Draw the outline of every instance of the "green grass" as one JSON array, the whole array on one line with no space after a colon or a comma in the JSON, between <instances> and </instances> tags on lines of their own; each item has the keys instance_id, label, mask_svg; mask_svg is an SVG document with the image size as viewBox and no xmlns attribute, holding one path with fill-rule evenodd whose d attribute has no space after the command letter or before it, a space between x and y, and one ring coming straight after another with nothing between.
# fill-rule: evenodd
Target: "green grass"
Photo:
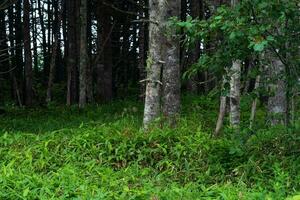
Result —
<instances>
[{"instance_id":1,"label":"green grass","mask_svg":"<svg viewBox=\"0 0 300 200\"><path fill-rule=\"evenodd\" d=\"M151 200L188 199L285 199L300 194L300 129L286 130L279 127L268 129L261 127L256 131L242 129L242 134L238 136L231 133L230 129L226 128L224 137L217 139L210 138L214 126L217 114L217 102L209 98L186 96L183 100L183 113L177 128L173 130L166 128L162 129L154 128L148 134L140 130L142 112L142 104L132 101L117 101L108 105L92 106L84 110L79 110L75 107L53 107L35 110L10 109L7 115L1 116L0 131L0 199L127 199L147 199ZM257 126L262 126L264 115L262 111L259 115L259 122ZM242 109L247 110L249 105L245 104ZM246 115L243 124L247 124Z\"/></svg>"}]
</instances>

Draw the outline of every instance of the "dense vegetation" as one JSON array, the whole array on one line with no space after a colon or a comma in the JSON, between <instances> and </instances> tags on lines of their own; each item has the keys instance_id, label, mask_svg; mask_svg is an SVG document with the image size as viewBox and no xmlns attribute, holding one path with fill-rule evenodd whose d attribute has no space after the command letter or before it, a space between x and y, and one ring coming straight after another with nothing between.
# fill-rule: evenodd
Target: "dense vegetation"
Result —
<instances>
[{"instance_id":1,"label":"dense vegetation","mask_svg":"<svg viewBox=\"0 0 300 200\"><path fill-rule=\"evenodd\" d=\"M252 200L300 200L300 44L300 0L88 0L1 0L0 5L0 199L8 200L23 199L109 199L192 200L197 199Z\"/></svg>"},{"instance_id":2,"label":"dense vegetation","mask_svg":"<svg viewBox=\"0 0 300 200\"><path fill-rule=\"evenodd\" d=\"M244 128L242 136L232 136L230 129L226 129L226 135L217 139L211 138L211 130L215 123L217 106L217 102L213 98L193 96L186 96L184 100L182 117L176 129L161 128L154 128L146 135L141 129L142 105L133 101L117 101L108 105L88 107L84 110L79 110L75 107L51 107L47 109L40 109L24 110L16 108L11 108L8 114L2 117L0 140L0 181L1 185L0 194L0 199L69 199L284 199L288 197L295 199L300 190L300 158L299 154L300 136L300 127L288 130L282 127L274 127L270 129L262 129L254 133ZM260 113L258 121L263 121L264 115ZM249 105L245 104L243 110L247 109Z\"/></svg>"}]
</instances>

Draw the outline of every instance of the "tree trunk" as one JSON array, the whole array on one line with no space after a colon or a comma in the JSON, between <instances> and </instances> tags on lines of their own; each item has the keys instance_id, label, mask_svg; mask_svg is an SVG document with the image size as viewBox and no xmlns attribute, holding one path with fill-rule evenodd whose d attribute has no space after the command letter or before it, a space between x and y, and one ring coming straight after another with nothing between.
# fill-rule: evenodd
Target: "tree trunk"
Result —
<instances>
[{"instance_id":1,"label":"tree trunk","mask_svg":"<svg viewBox=\"0 0 300 200\"><path fill-rule=\"evenodd\" d=\"M67 74L67 105L69 105L73 104L77 102L78 92L77 94L78 89L77 84L77 68L78 70L77 63L78 50L77 33L76 22L77 14L78 10L76 1L71 0L67 0L67 6L68 26L68 30L67 34L68 42L68 49Z\"/></svg>"},{"instance_id":2,"label":"tree trunk","mask_svg":"<svg viewBox=\"0 0 300 200\"><path fill-rule=\"evenodd\" d=\"M218 137L223 126L225 114L226 114L227 97L225 94L225 90L226 80L225 74L223 77L222 84L220 100L220 105L218 118L215 131L214 134L215 137Z\"/></svg>"},{"instance_id":3,"label":"tree trunk","mask_svg":"<svg viewBox=\"0 0 300 200\"><path fill-rule=\"evenodd\" d=\"M180 17L181 0L170 0L166 2L168 6L164 9L164 22L166 26L163 30L168 30L168 33L164 33L164 36L168 34L162 43L163 49L163 54L165 62L163 69L163 112L164 116L170 125L172 126L176 125L176 117L178 117L180 110L180 93L181 89L180 76L180 51L179 38L176 34L176 29L171 27L167 27L168 21L170 17Z\"/></svg>"},{"instance_id":4,"label":"tree trunk","mask_svg":"<svg viewBox=\"0 0 300 200\"><path fill-rule=\"evenodd\" d=\"M55 22L54 31L53 29L54 35L54 41L52 49L52 53L50 65L50 69L49 73L48 84L47 93L46 102L49 103L52 101L52 89L54 81L55 75L55 71L56 61L58 49L60 46L59 42L60 30L61 25L62 11L60 7L60 2L59 0L55 3L57 3L56 13L57 11Z\"/></svg>"},{"instance_id":5,"label":"tree trunk","mask_svg":"<svg viewBox=\"0 0 300 200\"><path fill-rule=\"evenodd\" d=\"M252 103L251 113L250 118L250 129L254 128L253 127L254 122L256 113L258 99L257 95ZM261 77L259 74L256 78L255 85L254 91L255 89L255 91L259 89L258 88L260 87L260 81Z\"/></svg>"},{"instance_id":6,"label":"tree trunk","mask_svg":"<svg viewBox=\"0 0 300 200\"><path fill-rule=\"evenodd\" d=\"M112 70L113 66L112 55L112 41L111 37L113 27L111 23L111 17L109 14L105 13L102 19L103 19L103 34L102 32L103 37L102 41L106 42L103 46L103 53L104 59L103 57L104 63L104 75L103 79L104 78L102 83L103 91L104 92L102 97L105 102L111 101L113 97L113 83L112 78L113 80Z\"/></svg>"},{"instance_id":7,"label":"tree trunk","mask_svg":"<svg viewBox=\"0 0 300 200\"><path fill-rule=\"evenodd\" d=\"M22 3L21 1L17 1L16 5L15 24L15 36L16 40L15 45L16 46L15 51L15 58L16 66L18 66L15 71L15 75L17 80L17 84L20 92L21 101L24 102L21 104L25 104L25 97L23 88L24 88L23 82L24 76L24 71L23 52L22 44L23 42L23 37L24 33L22 25Z\"/></svg>"},{"instance_id":8,"label":"tree trunk","mask_svg":"<svg viewBox=\"0 0 300 200\"><path fill-rule=\"evenodd\" d=\"M43 69L44 73L48 70L45 69L48 68L49 59L47 55L47 48L46 33L44 19L44 10L41 4L41 2L42 1L38 0L38 12L40 20L40 23L42 35L42 46L43 62ZM44 74L46 75L48 75L49 74Z\"/></svg>"},{"instance_id":9,"label":"tree trunk","mask_svg":"<svg viewBox=\"0 0 300 200\"><path fill-rule=\"evenodd\" d=\"M32 20L32 29L33 45L33 50L34 66L34 74L38 74L39 71L38 66L38 55L37 32L37 24L36 9L33 3L31 8L32 12L31 16Z\"/></svg>"},{"instance_id":10,"label":"tree trunk","mask_svg":"<svg viewBox=\"0 0 300 200\"><path fill-rule=\"evenodd\" d=\"M196 75L192 75L188 81L187 86L188 91L193 92L191 93L196 94L198 91L198 87L197 82L199 81L198 78L198 74L194 74ZM191 0L190 2L191 16L194 18L196 18L200 16L201 6L200 1L198 0ZM190 60L190 64L192 64L197 63L200 56L200 42L198 41L196 41L195 46L190 52L191 59Z\"/></svg>"},{"instance_id":11,"label":"tree trunk","mask_svg":"<svg viewBox=\"0 0 300 200\"><path fill-rule=\"evenodd\" d=\"M90 103L94 102L94 91L93 76L94 66L90 60L91 60L93 47L93 38L92 27L93 19L92 12L91 12L93 8L92 9L93 4L92 1L88 1L87 16L87 33L88 51L88 58L87 77L87 102Z\"/></svg>"},{"instance_id":12,"label":"tree trunk","mask_svg":"<svg viewBox=\"0 0 300 200\"><path fill-rule=\"evenodd\" d=\"M86 105L87 99L87 73L88 63L87 42L87 0L81 0L80 13L80 40L80 71L79 78L80 82L79 102L79 107L83 109Z\"/></svg>"},{"instance_id":13,"label":"tree trunk","mask_svg":"<svg viewBox=\"0 0 300 200\"><path fill-rule=\"evenodd\" d=\"M161 47L162 39L162 26L161 24L163 20L163 15L162 11L164 10L161 8L166 6L166 3L162 0L149 0L149 22L150 20L149 27L149 53L147 63L147 79L146 92L144 113L144 117L143 121L145 129L148 129L150 125L155 119L159 117L160 113L160 96L161 82L162 60L162 51Z\"/></svg>"},{"instance_id":14,"label":"tree trunk","mask_svg":"<svg viewBox=\"0 0 300 200\"><path fill-rule=\"evenodd\" d=\"M31 106L33 102L33 90L32 86L33 82L32 65L32 58L31 45L30 26L30 5L29 0L24 0L24 10L23 8L24 14L24 45L25 65L25 103L27 106Z\"/></svg>"},{"instance_id":15,"label":"tree trunk","mask_svg":"<svg viewBox=\"0 0 300 200\"><path fill-rule=\"evenodd\" d=\"M234 60L233 63L229 73L230 73L230 123L233 128L238 128L240 124L240 99L241 71L241 66L242 64L240 60Z\"/></svg>"},{"instance_id":16,"label":"tree trunk","mask_svg":"<svg viewBox=\"0 0 300 200\"><path fill-rule=\"evenodd\" d=\"M139 38L138 36L139 44L139 62L138 66L139 72L139 79L141 80L140 85L140 97L143 99L145 99L145 82L143 81L146 77L145 66L146 63L145 58L145 23L143 22L142 21L139 25ZM139 19L142 20L144 19L144 10L145 9L140 9L139 14ZM144 8L145 4L145 0L141 0L140 3L139 3L142 8Z\"/></svg>"},{"instance_id":17,"label":"tree trunk","mask_svg":"<svg viewBox=\"0 0 300 200\"><path fill-rule=\"evenodd\" d=\"M242 62L239 60L233 60L232 66L229 71L230 75L230 123L233 128L238 128L240 124L240 106L241 86L241 70ZM238 4L239 0L231 0L231 7L233 8Z\"/></svg>"}]
</instances>

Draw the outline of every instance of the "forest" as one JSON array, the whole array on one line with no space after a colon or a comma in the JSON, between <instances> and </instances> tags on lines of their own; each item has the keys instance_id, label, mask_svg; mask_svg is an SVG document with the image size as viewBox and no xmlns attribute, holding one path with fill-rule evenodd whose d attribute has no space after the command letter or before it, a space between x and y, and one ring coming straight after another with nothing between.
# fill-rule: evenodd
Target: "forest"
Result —
<instances>
[{"instance_id":1,"label":"forest","mask_svg":"<svg viewBox=\"0 0 300 200\"><path fill-rule=\"evenodd\" d=\"M62 199L191 200L201 199L238 200L300 200L300 0L0 0L0 200Z\"/></svg>"}]
</instances>

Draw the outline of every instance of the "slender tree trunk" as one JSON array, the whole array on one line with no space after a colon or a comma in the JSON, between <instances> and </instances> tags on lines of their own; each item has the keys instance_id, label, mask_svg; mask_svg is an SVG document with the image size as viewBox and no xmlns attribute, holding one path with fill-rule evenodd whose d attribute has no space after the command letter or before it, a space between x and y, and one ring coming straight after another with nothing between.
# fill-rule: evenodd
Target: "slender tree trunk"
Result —
<instances>
[{"instance_id":1,"label":"slender tree trunk","mask_svg":"<svg viewBox=\"0 0 300 200\"><path fill-rule=\"evenodd\" d=\"M145 87L145 82L143 81L146 77L145 64L146 66L145 55L145 24L143 21L139 26L139 62L138 66L139 72L139 79L141 80L140 85L140 96L143 100L145 97L145 91L146 85ZM140 9L139 14L139 19L144 19L144 10L145 9ZM145 0L141 0L140 2L140 6L142 6L142 8L145 6Z\"/></svg>"},{"instance_id":2,"label":"slender tree trunk","mask_svg":"<svg viewBox=\"0 0 300 200\"><path fill-rule=\"evenodd\" d=\"M46 30L46 37L47 43L46 41L45 46L47 46L47 56L46 54L47 59L45 61L44 70L45 82L45 86L47 86L48 81L48 77L50 69L50 65L51 47L51 40L52 36L51 32L52 15L51 2L52 2L51 0L47 0L47 18L45 26L46 27L45 32Z\"/></svg>"},{"instance_id":3,"label":"slender tree trunk","mask_svg":"<svg viewBox=\"0 0 300 200\"><path fill-rule=\"evenodd\" d=\"M240 124L240 97L241 89L240 91L241 77L241 66L242 64L240 60L234 60L233 63L229 73L230 73L230 118L230 123L233 128L238 128Z\"/></svg>"},{"instance_id":4,"label":"slender tree trunk","mask_svg":"<svg viewBox=\"0 0 300 200\"><path fill-rule=\"evenodd\" d=\"M24 43L25 67L25 103L27 106L31 106L33 102L33 90L32 86L33 82L32 63L31 41L30 30L30 5L29 0L24 0L24 10L23 8L24 16Z\"/></svg>"},{"instance_id":5,"label":"slender tree trunk","mask_svg":"<svg viewBox=\"0 0 300 200\"><path fill-rule=\"evenodd\" d=\"M94 66L91 61L93 46L93 39L92 26L93 16L91 11L94 9L92 8L93 4L92 1L88 1L87 4L88 4L87 13L87 35L88 51L87 49L88 54L88 58L87 77L87 102L90 103L94 102L94 87L93 76Z\"/></svg>"},{"instance_id":6,"label":"slender tree trunk","mask_svg":"<svg viewBox=\"0 0 300 200\"><path fill-rule=\"evenodd\" d=\"M46 102L49 103L52 101L52 88L54 83L55 73L56 60L57 56L58 48L60 48L59 40L61 23L62 13L62 11L60 7L60 2L59 0L56 2L57 4L55 7L57 6L56 11L57 12L55 22L53 33L54 33L54 41L52 49L52 54L51 58L49 74L48 83L47 94L46 98Z\"/></svg>"},{"instance_id":7,"label":"slender tree trunk","mask_svg":"<svg viewBox=\"0 0 300 200\"><path fill-rule=\"evenodd\" d=\"M220 134L221 130L223 126L225 116L226 112L227 98L227 96L225 94L225 86L227 81L225 75L223 77L222 84L220 100L220 105L218 118L215 131L214 134L215 137L218 137Z\"/></svg>"},{"instance_id":8,"label":"slender tree trunk","mask_svg":"<svg viewBox=\"0 0 300 200\"><path fill-rule=\"evenodd\" d=\"M106 102L108 102L112 100L113 96L113 77L112 70L113 66L112 55L112 31L113 27L111 21L111 17L106 11L102 17L103 23L103 30L102 37L103 35L102 41L104 41L103 49L103 60L104 68L103 66L104 71L103 75L104 75L102 83L103 90L103 94L102 99Z\"/></svg>"},{"instance_id":9,"label":"slender tree trunk","mask_svg":"<svg viewBox=\"0 0 300 200\"><path fill-rule=\"evenodd\" d=\"M175 34L177 34L175 28L168 27L163 30L172 29L168 31L169 36L164 39L163 44L163 54L165 61L163 72L163 112L164 116L170 125L172 126L176 125L176 117L178 117L180 110L180 93L181 89L180 76L180 52L179 37ZM180 17L181 4L180 0L167 0L167 6L164 11L164 22L166 26L170 17ZM163 33L166 35L168 33Z\"/></svg>"},{"instance_id":10,"label":"slender tree trunk","mask_svg":"<svg viewBox=\"0 0 300 200\"><path fill-rule=\"evenodd\" d=\"M198 0L191 0L190 2L191 16L194 18L200 17L201 2ZM199 82L198 78L198 74L194 74L188 81L187 87L188 91L189 91L195 94L198 92L198 87L197 82ZM195 47L191 50L190 55L191 56L190 63L191 64L197 63L200 56L200 43L198 40L195 44Z\"/></svg>"},{"instance_id":11,"label":"slender tree trunk","mask_svg":"<svg viewBox=\"0 0 300 200\"><path fill-rule=\"evenodd\" d=\"M150 125L155 119L159 117L160 113L160 100L161 94L160 96L161 84L161 74L163 62L162 61L162 51L161 47L162 39L162 27L161 22L163 21L162 14L163 9L161 9L167 5L163 0L149 0L149 17L150 21L149 26L149 53L147 63L147 79L146 92L144 114L144 128L148 129Z\"/></svg>"},{"instance_id":12,"label":"slender tree trunk","mask_svg":"<svg viewBox=\"0 0 300 200\"><path fill-rule=\"evenodd\" d=\"M48 68L48 60L49 60L47 52L47 46L46 33L44 19L44 10L41 4L41 0L39 0L37 1L38 5L38 11L40 23L42 35L42 46L43 62L43 70L44 72L48 71L45 69ZM47 75L46 73L45 76Z\"/></svg>"},{"instance_id":13,"label":"slender tree trunk","mask_svg":"<svg viewBox=\"0 0 300 200\"><path fill-rule=\"evenodd\" d=\"M67 65L68 63L67 70L67 105L69 105L73 104L77 102L77 71L77 55L78 57L77 48L77 35L76 20L77 14L76 14L78 11L76 2L72 0L67 0L67 6L68 26L68 30L67 34L68 42L68 58Z\"/></svg>"},{"instance_id":14,"label":"slender tree trunk","mask_svg":"<svg viewBox=\"0 0 300 200\"><path fill-rule=\"evenodd\" d=\"M253 127L254 122L256 113L258 98L259 97L255 97L254 102L253 100L252 105L250 119L250 129L254 128ZM260 82L261 76L259 75L256 77L255 86L254 90L256 91L260 86Z\"/></svg>"},{"instance_id":15,"label":"slender tree trunk","mask_svg":"<svg viewBox=\"0 0 300 200\"><path fill-rule=\"evenodd\" d=\"M23 82L24 76L24 71L23 52L23 47L22 49L23 39L24 33L22 25L22 3L21 1L17 1L16 5L15 24L15 32L16 44L15 42L16 49L15 54L16 66L18 66L15 71L16 79L17 79L17 83L20 93L21 98L23 103L21 104L25 104L25 97L23 88L24 88Z\"/></svg>"},{"instance_id":16,"label":"slender tree trunk","mask_svg":"<svg viewBox=\"0 0 300 200\"><path fill-rule=\"evenodd\" d=\"M80 68L79 81L80 85L79 100L79 107L83 109L86 105L87 101L87 70L88 66L87 39L87 0L81 0L80 11L80 38Z\"/></svg>"},{"instance_id":17,"label":"slender tree trunk","mask_svg":"<svg viewBox=\"0 0 300 200\"><path fill-rule=\"evenodd\" d=\"M230 75L230 123L233 128L238 128L240 124L240 106L241 86L241 72L242 62L239 60L233 60L232 65L232 66L229 71ZM231 0L231 5L233 9L239 2L239 0Z\"/></svg>"},{"instance_id":18,"label":"slender tree trunk","mask_svg":"<svg viewBox=\"0 0 300 200\"><path fill-rule=\"evenodd\" d=\"M38 74L39 69L38 68L38 49L37 44L38 46L37 41L37 24L36 9L33 3L31 8L32 12L32 16L31 14L32 20L32 28L33 44L33 49L34 65L34 74Z\"/></svg>"},{"instance_id":19,"label":"slender tree trunk","mask_svg":"<svg viewBox=\"0 0 300 200\"><path fill-rule=\"evenodd\" d=\"M17 67L15 66L17 65L16 58L16 49L15 51L16 45L15 38L16 36L14 30L15 23L14 22L14 8L12 5L11 9L10 7L8 12L9 24L9 38L11 50L10 54L11 58L11 68ZM19 106L22 107L22 100L21 96L20 91L15 73L15 70L14 70L10 72L10 74L12 81L12 89L13 93L12 95Z\"/></svg>"}]
</instances>

